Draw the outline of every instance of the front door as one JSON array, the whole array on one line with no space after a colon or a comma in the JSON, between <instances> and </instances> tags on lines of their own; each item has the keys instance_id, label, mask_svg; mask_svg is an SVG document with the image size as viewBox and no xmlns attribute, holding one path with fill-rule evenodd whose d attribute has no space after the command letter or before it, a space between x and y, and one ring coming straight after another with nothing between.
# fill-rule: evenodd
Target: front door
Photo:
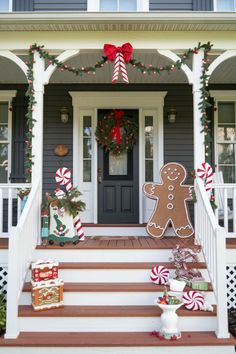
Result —
<instances>
[{"instance_id":1,"label":"front door","mask_svg":"<svg viewBox=\"0 0 236 354\"><path fill-rule=\"evenodd\" d=\"M139 221L139 157L138 140L134 145L132 151L126 151L119 156L115 156L111 153L100 147L98 147L98 222L105 224L138 223ZM128 118L138 123L138 110L124 110L124 119ZM109 114L111 110L98 110L98 120L102 120L104 116Z\"/></svg>"}]
</instances>

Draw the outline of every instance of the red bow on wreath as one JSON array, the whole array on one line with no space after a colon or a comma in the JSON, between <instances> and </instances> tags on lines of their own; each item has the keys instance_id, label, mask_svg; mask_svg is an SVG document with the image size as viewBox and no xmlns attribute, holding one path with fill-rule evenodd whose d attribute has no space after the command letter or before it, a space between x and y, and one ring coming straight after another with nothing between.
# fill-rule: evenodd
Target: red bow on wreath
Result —
<instances>
[{"instance_id":1,"label":"red bow on wreath","mask_svg":"<svg viewBox=\"0 0 236 354\"><path fill-rule=\"evenodd\" d=\"M123 118L124 114L124 112L122 111L114 111L114 117L116 122L116 126L112 128L110 136L112 140L116 137L116 141L117 145L120 145L121 141L120 126L121 119Z\"/></svg>"},{"instance_id":2,"label":"red bow on wreath","mask_svg":"<svg viewBox=\"0 0 236 354\"><path fill-rule=\"evenodd\" d=\"M112 83L116 83L118 79L119 71L120 68L121 70L122 77L124 82L128 84L129 82L125 64L126 61L127 65L130 61L132 54L133 48L131 44L130 43L126 43L119 47L114 46L116 45L109 44L105 44L104 47L104 51L109 61L113 61L115 60L114 70L113 71Z\"/></svg>"}]
</instances>

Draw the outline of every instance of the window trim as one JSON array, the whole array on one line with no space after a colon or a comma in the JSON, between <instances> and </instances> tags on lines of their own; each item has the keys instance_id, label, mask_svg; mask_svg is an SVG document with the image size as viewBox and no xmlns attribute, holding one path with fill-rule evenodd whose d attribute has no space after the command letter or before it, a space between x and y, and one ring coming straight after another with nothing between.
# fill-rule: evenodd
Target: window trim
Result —
<instances>
[{"instance_id":1,"label":"window trim","mask_svg":"<svg viewBox=\"0 0 236 354\"><path fill-rule=\"evenodd\" d=\"M16 95L17 91L9 90L7 91L0 91L0 102L7 102L8 104L8 147L8 168L7 179L6 184L7 182L8 184L11 173L12 161L12 110L9 109L12 105L12 100Z\"/></svg>"},{"instance_id":2,"label":"window trim","mask_svg":"<svg viewBox=\"0 0 236 354\"><path fill-rule=\"evenodd\" d=\"M217 108L218 108L218 104L220 102L234 102L235 106L235 110L236 108L236 90L226 90L222 91L210 90L210 96L214 98L214 102ZM218 109L214 112L214 156L216 167L216 171L219 172L218 152L217 145L219 143L217 139L218 118ZM235 157L235 171L236 169L236 155ZM231 144L230 140L228 143ZM221 142L224 143L226 142Z\"/></svg>"}]
</instances>

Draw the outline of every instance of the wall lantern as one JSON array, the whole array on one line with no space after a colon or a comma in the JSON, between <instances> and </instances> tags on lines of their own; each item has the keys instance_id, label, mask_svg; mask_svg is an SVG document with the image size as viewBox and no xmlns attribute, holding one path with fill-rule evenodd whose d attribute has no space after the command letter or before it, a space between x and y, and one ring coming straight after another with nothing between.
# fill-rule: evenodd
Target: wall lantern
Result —
<instances>
[{"instance_id":1,"label":"wall lantern","mask_svg":"<svg viewBox=\"0 0 236 354\"><path fill-rule=\"evenodd\" d=\"M176 109L172 108L170 108L167 112L168 122L171 123L175 123L176 119L176 115L177 113Z\"/></svg>"},{"instance_id":2,"label":"wall lantern","mask_svg":"<svg viewBox=\"0 0 236 354\"><path fill-rule=\"evenodd\" d=\"M61 122L65 124L66 123L68 122L69 118L69 111L67 107L62 107L60 111L60 114Z\"/></svg>"}]
</instances>

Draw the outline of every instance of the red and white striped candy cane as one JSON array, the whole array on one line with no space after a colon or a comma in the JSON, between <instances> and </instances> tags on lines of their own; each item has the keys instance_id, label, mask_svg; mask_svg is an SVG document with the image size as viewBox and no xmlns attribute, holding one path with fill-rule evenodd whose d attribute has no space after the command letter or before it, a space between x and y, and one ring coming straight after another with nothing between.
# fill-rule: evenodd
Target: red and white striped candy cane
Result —
<instances>
[{"instance_id":1,"label":"red and white striped candy cane","mask_svg":"<svg viewBox=\"0 0 236 354\"><path fill-rule=\"evenodd\" d=\"M202 163L201 167L197 169L198 176L203 179L205 179L205 190L208 192L210 192L212 188L213 176L213 170L209 163L205 162L203 163Z\"/></svg>"},{"instance_id":2,"label":"red and white striped candy cane","mask_svg":"<svg viewBox=\"0 0 236 354\"><path fill-rule=\"evenodd\" d=\"M116 55L114 67L112 81L112 83L116 83L118 80L119 73L119 69L121 69L121 72L123 80L127 85L129 82L129 81L128 77L125 63L123 53L119 52L117 52Z\"/></svg>"},{"instance_id":3,"label":"red and white striped candy cane","mask_svg":"<svg viewBox=\"0 0 236 354\"><path fill-rule=\"evenodd\" d=\"M56 172L55 178L57 183L60 185L65 185L67 192L70 192L72 189L71 176L71 172L68 168L64 167L60 167ZM84 234L84 233L79 215L78 213L73 219L74 226L75 228L80 241L82 241L85 239Z\"/></svg>"},{"instance_id":4,"label":"red and white striped candy cane","mask_svg":"<svg viewBox=\"0 0 236 354\"><path fill-rule=\"evenodd\" d=\"M57 183L57 184L61 185L65 185L67 192L70 192L72 188L71 179L71 172L68 168L64 167L62 167L57 170L55 175L55 179Z\"/></svg>"}]
</instances>

